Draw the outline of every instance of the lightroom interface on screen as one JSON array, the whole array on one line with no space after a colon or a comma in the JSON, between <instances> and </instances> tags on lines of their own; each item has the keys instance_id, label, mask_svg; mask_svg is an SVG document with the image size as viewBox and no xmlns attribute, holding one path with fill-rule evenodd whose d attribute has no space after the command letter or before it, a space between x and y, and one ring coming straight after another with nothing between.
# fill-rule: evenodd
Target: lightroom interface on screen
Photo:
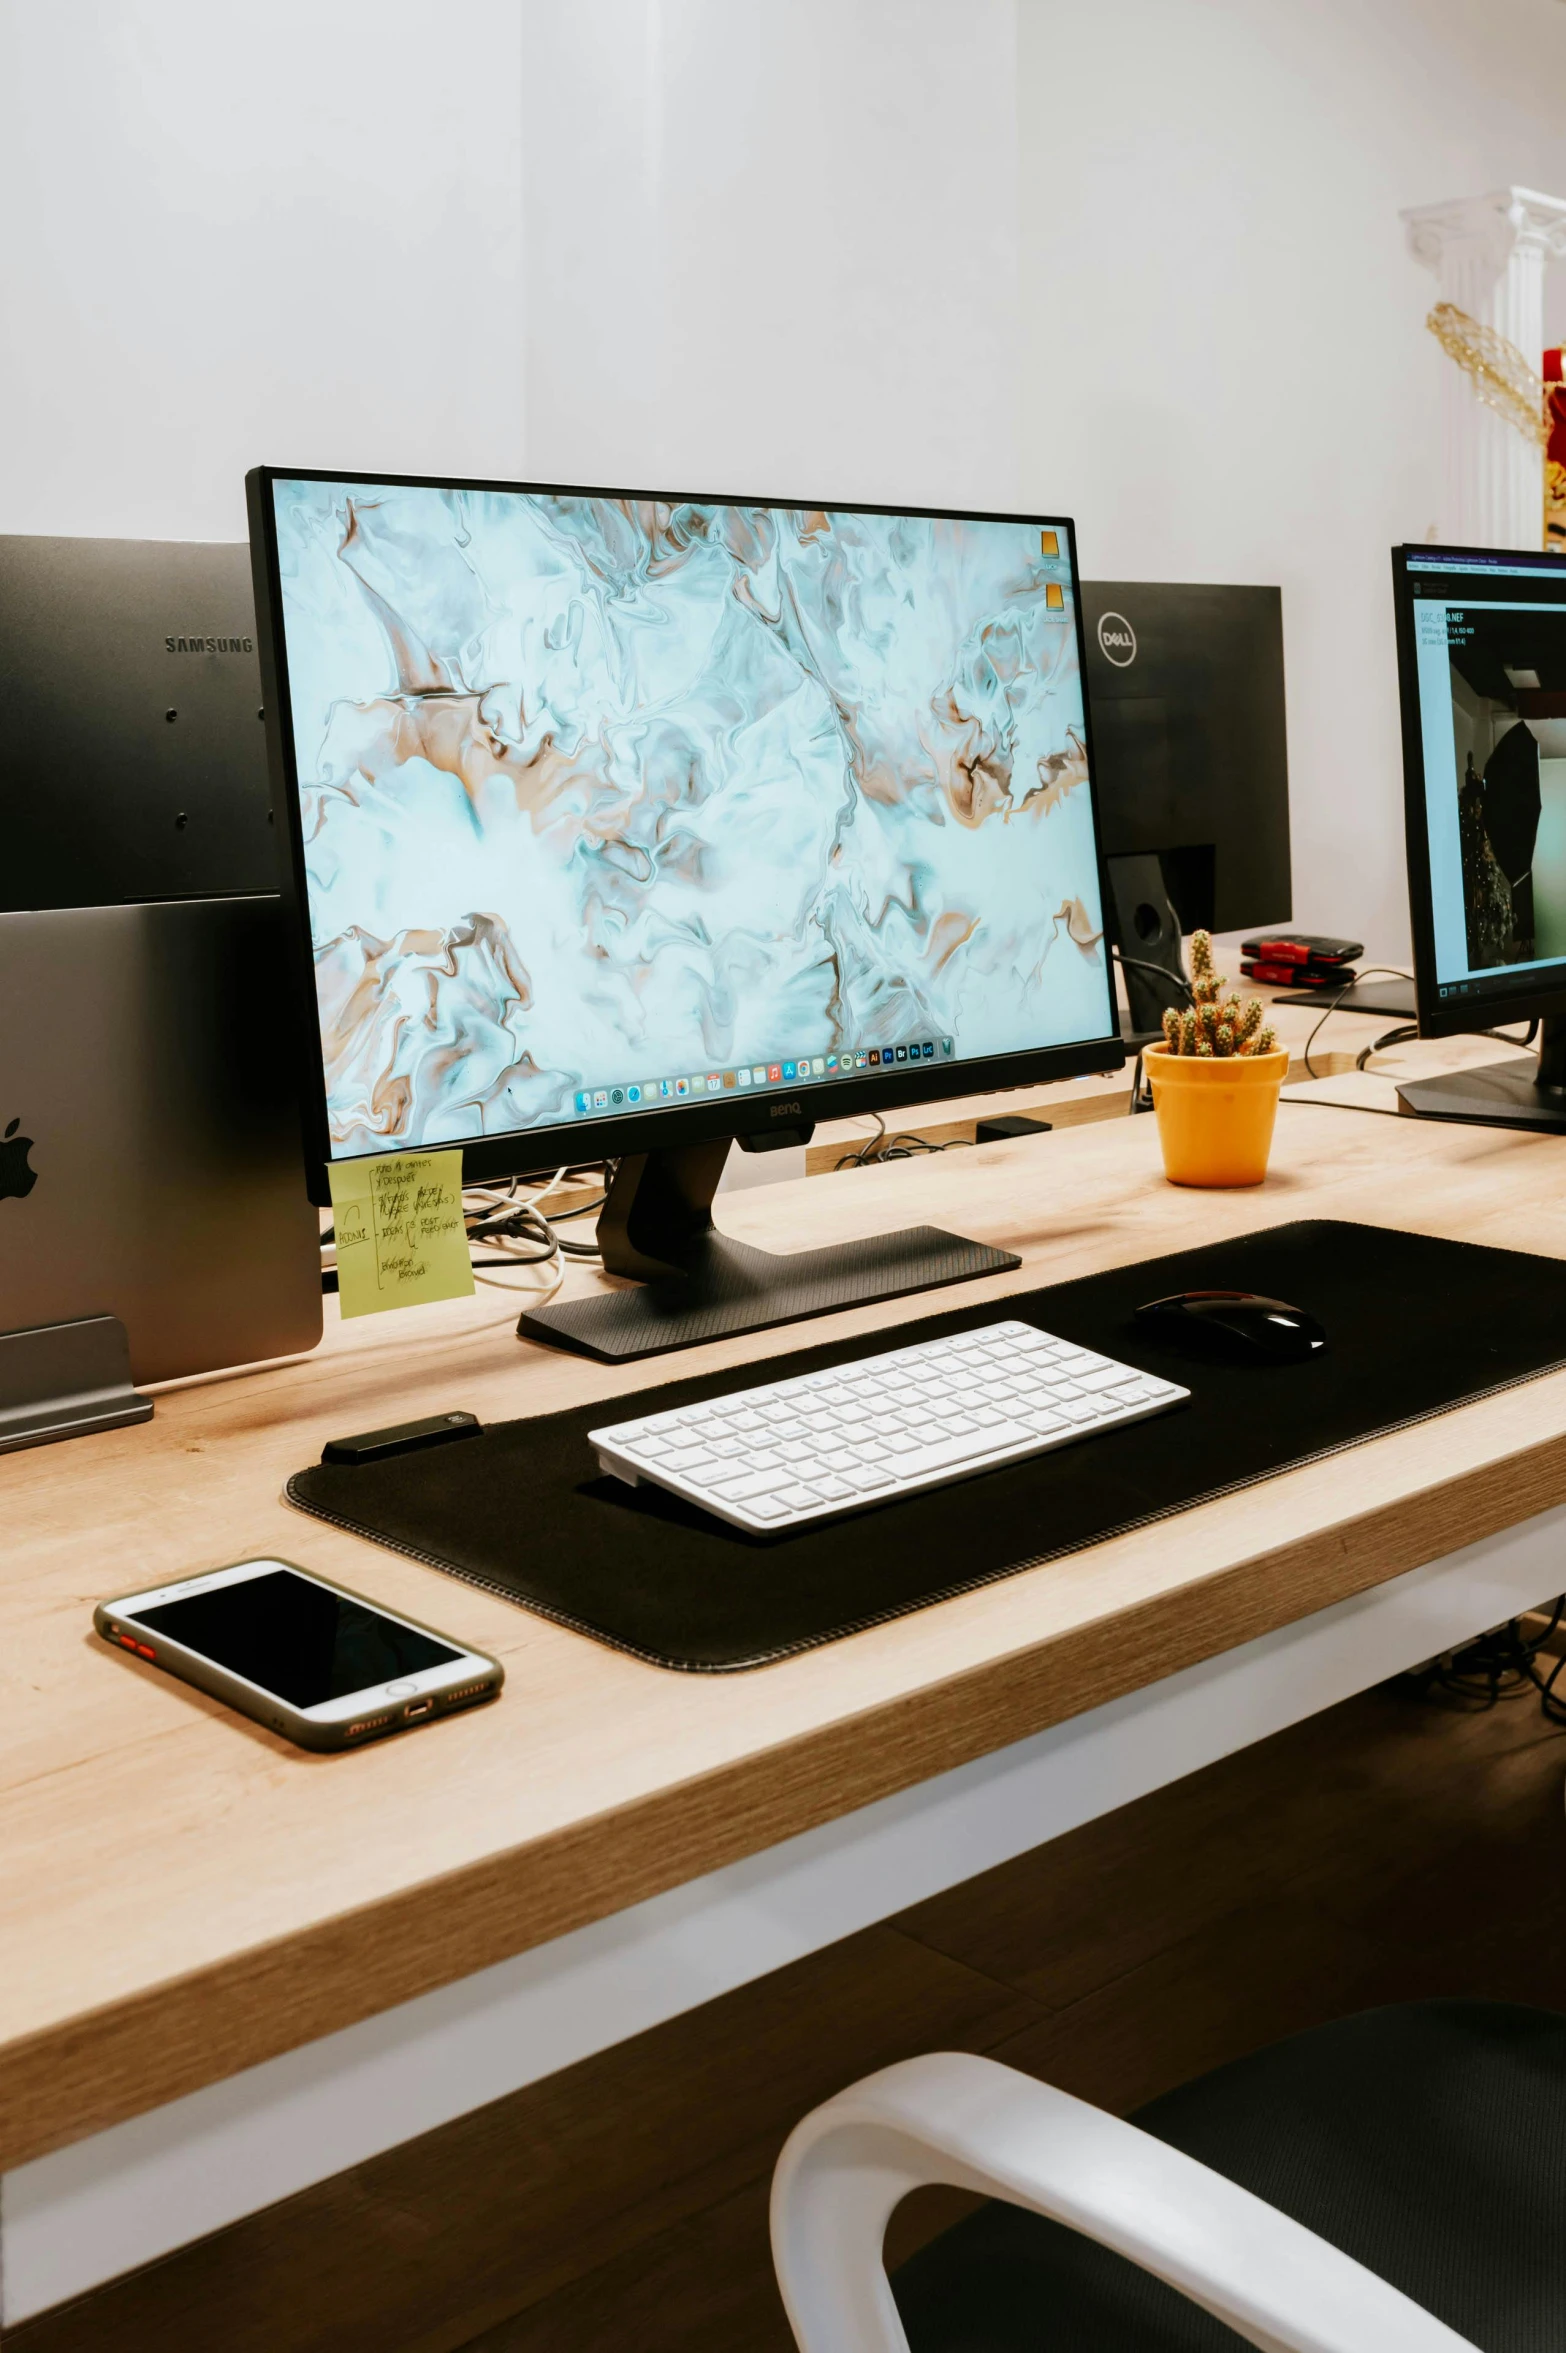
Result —
<instances>
[{"instance_id":1,"label":"lightroom interface on screen","mask_svg":"<svg viewBox=\"0 0 1566 2353\"><path fill-rule=\"evenodd\" d=\"M1493 988L1499 971L1566 962L1566 567L1559 585L1536 565L1487 560L1409 557L1415 628L1438 991L1449 1000Z\"/></svg>"},{"instance_id":2,"label":"lightroom interface on screen","mask_svg":"<svg viewBox=\"0 0 1566 2353\"><path fill-rule=\"evenodd\" d=\"M1068 533L1033 523L283 479L272 485L310 916L333 1157L465 1140L679 1105L694 1096L821 1083L878 1069L999 1056L1115 1034L1101 912Z\"/></svg>"}]
</instances>

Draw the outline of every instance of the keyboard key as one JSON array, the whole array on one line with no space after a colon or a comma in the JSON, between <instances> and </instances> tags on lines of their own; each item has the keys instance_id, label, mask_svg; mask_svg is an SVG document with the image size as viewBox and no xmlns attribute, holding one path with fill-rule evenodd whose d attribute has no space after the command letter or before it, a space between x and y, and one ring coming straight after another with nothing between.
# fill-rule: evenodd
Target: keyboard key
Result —
<instances>
[{"instance_id":1,"label":"keyboard key","mask_svg":"<svg viewBox=\"0 0 1566 2353\"><path fill-rule=\"evenodd\" d=\"M748 1502L760 1496L777 1492L785 1482L778 1473L724 1478L714 1483L713 1492L729 1501Z\"/></svg>"},{"instance_id":2,"label":"keyboard key","mask_svg":"<svg viewBox=\"0 0 1566 2353\"><path fill-rule=\"evenodd\" d=\"M802 1484L796 1484L776 1490L776 1498L789 1512L803 1512L815 1508L821 1500L813 1487Z\"/></svg>"},{"instance_id":3,"label":"keyboard key","mask_svg":"<svg viewBox=\"0 0 1566 2353\"><path fill-rule=\"evenodd\" d=\"M984 1431L976 1430L964 1437L957 1437L923 1448L897 1465L899 1476L922 1476L932 1471L950 1467L1025 1441L1033 1435L1018 1424L999 1423Z\"/></svg>"}]
</instances>

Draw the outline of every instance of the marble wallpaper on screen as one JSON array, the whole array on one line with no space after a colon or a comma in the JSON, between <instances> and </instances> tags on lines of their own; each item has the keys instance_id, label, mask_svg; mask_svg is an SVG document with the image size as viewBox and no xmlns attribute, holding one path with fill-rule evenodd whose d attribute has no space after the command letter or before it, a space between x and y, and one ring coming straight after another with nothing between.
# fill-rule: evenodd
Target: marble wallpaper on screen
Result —
<instances>
[{"instance_id":1,"label":"marble wallpaper on screen","mask_svg":"<svg viewBox=\"0 0 1566 2353\"><path fill-rule=\"evenodd\" d=\"M275 485L286 644L334 1151L442 1143L572 1119L579 1090L945 1037L965 1059L1106 1033L1108 1002L1068 556L1054 535L1029 524L284 480Z\"/></svg>"}]
</instances>

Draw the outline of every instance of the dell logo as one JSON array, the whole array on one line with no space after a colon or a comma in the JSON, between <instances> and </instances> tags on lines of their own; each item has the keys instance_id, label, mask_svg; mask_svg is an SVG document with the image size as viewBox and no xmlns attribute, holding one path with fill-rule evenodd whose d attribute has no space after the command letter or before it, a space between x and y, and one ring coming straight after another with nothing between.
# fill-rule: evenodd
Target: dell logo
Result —
<instances>
[{"instance_id":1,"label":"dell logo","mask_svg":"<svg viewBox=\"0 0 1566 2353\"><path fill-rule=\"evenodd\" d=\"M774 1119L785 1116L802 1117L802 1103L795 1100L776 1103L770 1106L770 1116Z\"/></svg>"},{"instance_id":2,"label":"dell logo","mask_svg":"<svg viewBox=\"0 0 1566 2353\"><path fill-rule=\"evenodd\" d=\"M1134 660L1137 650L1136 636L1129 622L1121 614L1105 613L1099 620L1097 631L1099 645L1106 658L1117 667L1129 666Z\"/></svg>"},{"instance_id":3,"label":"dell logo","mask_svg":"<svg viewBox=\"0 0 1566 2353\"><path fill-rule=\"evenodd\" d=\"M253 637L202 635L201 634L165 636L165 649L172 654L197 653L234 653L251 654L254 649Z\"/></svg>"}]
</instances>

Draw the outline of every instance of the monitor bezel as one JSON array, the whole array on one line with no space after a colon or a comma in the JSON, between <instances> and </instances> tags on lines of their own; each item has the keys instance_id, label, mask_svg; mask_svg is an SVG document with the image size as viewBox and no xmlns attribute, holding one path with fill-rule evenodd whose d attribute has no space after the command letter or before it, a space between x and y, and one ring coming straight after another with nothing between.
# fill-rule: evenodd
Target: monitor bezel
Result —
<instances>
[{"instance_id":1,"label":"monitor bezel","mask_svg":"<svg viewBox=\"0 0 1566 2353\"><path fill-rule=\"evenodd\" d=\"M1484 978L1460 1004L1440 999L1430 867L1424 750L1410 574L1432 559L1496 558L1537 569L1566 586L1566 563L1545 551L1482 548L1444 543L1404 543L1392 549L1404 775L1406 863L1413 944L1416 1017L1421 1036L1440 1037L1472 1033L1499 1018L1509 1022L1548 1018L1566 1012L1566 959L1547 969L1560 974L1555 986L1544 986L1540 970L1529 971L1517 988Z\"/></svg>"},{"instance_id":2,"label":"monitor bezel","mask_svg":"<svg viewBox=\"0 0 1566 2353\"><path fill-rule=\"evenodd\" d=\"M461 1148L465 1184L718 1140L764 1137L818 1123L1123 1069L1128 1054L1119 1029L1109 936L1109 898L1098 809L1076 526L1070 516L860 501L631 488L329 468L258 466L247 471L246 486L269 765L282 824L281 883L290 948L301 1071L301 1110L307 1185L316 1204L330 1206L329 1169L407 1152ZM685 1102L667 1111L639 1111L438 1144L389 1143L380 1151L334 1156L331 1144L287 665L278 660L282 597L273 485L283 480L685 504L818 508L826 511L1019 524L1064 530L1068 535L1095 862L1098 876L1107 1009L1116 1026L1099 1037L948 1064L921 1061L917 1069L814 1080L790 1093L747 1096L734 1092Z\"/></svg>"}]
</instances>

